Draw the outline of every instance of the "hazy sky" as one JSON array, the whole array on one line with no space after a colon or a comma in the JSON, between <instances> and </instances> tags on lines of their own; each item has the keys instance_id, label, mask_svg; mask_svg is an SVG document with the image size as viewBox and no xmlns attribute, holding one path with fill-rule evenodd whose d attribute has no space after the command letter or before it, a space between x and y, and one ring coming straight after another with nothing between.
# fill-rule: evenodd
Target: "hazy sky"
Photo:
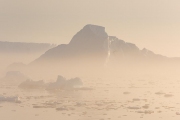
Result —
<instances>
[{"instance_id":1,"label":"hazy sky","mask_svg":"<svg viewBox=\"0 0 180 120\"><path fill-rule=\"evenodd\" d=\"M126 41L134 43L140 48L145 47L157 53L169 56L180 56L180 0L0 0L0 41L12 41L35 42L44 42L60 44L63 43L68 43L71 39L84 25L89 24L93 24L100 25L106 27L106 30L109 35L113 35Z\"/></svg>"}]
</instances>

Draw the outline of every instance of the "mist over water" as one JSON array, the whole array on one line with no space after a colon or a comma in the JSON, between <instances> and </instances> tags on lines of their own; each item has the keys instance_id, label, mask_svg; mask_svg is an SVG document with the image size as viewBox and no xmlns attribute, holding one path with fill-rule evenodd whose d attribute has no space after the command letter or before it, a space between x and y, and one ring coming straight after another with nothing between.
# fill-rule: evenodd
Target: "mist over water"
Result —
<instances>
[{"instance_id":1,"label":"mist over water","mask_svg":"<svg viewBox=\"0 0 180 120\"><path fill-rule=\"evenodd\" d=\"M170 58L156 54L149 50L145 49L139 49L135 44L126 42L114 36L109 36L105 31L105 27L94 25L90 25L90 24L83 27L71 40L68 44L62 44L48 49L40 53L34 52L31 54L23 54L7 53L1 54L0 57L5 60L0 62L1 67L0 72L1 76L0 85L0 118L4 120L33 120L51 120L49 119L57 120L61 119L66 120L120 120L118 119L129 120L133 119L140 120L140 119L147 120L151 119L160 120L178 120L180 113L180 99L179 95L180 87L180 78L179 74L180 66L180 58ZM6 57L6 55L11 56L11 58Z\"/></svg>"}]
</instances>

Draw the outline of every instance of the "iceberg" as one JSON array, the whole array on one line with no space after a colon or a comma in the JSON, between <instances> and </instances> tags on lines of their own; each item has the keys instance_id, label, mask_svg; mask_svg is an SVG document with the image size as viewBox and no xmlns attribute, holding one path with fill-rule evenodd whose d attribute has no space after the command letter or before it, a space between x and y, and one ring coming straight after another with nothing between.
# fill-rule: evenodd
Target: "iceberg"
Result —
<instances>
[{"instance_id":1,"label":"iceberg","mask_svg":"<svg viewBox=\"0 0 180 120\"><path fill-rule=\"evenodd\" d=\"M38 89L45 88L46 85L43 80L36 81L30 80L29 79L27 80L26 81L21 83L18 87L25 89Z\"/></svg>"},{"instance_id":2,"label":"iceberg","mask_svg":"<svg viewBox=\"0 0 180 120\"><path fill-rule=\"evenodd\" d=\"M42 80L37 81L29 80L29 79L24 82L23 82L18 86L19 88L28 89L45 89L49 90L64 89L69 89L82 88L83 84L82 80L80 78L76 77L77 78L72 78L68 80L65 78L59 75L57 78L58 79L54 82L46 83Z\"/></svg>"},{"instance_id":3,"label":"iceberg","mask_svg":"<svg viewBox=\"0 0 180 120\"><path fill-rule=\"evenodd\" d=\"M66 89L81 88L83 85L83 83L81 79L77 77L76 78L72 78L68 80L65 78L59 75L57 78L56 82L48 83L47 88L48 89Z\"/></svg>"}]
</instances>

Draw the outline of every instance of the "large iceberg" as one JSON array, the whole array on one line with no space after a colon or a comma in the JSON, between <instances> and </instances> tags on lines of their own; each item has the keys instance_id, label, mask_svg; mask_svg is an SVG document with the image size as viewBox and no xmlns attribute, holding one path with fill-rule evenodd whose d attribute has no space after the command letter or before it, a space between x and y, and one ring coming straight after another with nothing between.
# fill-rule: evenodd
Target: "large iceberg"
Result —
<instances>
[{"instance_id":1,"label":"large iceberg","mask_svg":"<svg viewBox=\"0 0 180 120\"><path fill-rule=\"evenodd\" d=\"M54 82L48 83L46 83L42 80L36 81L30 80L26 80L26 81L21 83L19 86L19 88L28 89L45 89L50 90L65 89L70 89L81 88L83 85L83 83L81 79L77 77L76 78L72 78L67 80L67 79L59 75L57 78L58 79Z\"/></svg>"}]
</instances>

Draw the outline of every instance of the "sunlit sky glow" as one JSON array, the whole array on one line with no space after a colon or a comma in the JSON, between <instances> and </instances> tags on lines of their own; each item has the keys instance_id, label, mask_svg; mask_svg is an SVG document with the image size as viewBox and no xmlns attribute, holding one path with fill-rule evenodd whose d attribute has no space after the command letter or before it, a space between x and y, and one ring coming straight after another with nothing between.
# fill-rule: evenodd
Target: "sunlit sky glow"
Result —
<instances>
[{"instance_id":1,"label":"sunlit sky glow","mask_svg":"<svg viewBox=\"0 0 180 120\"><path fill-rule=\"evenodd\" d=\"M141 49L144 47L153 51L160 54L172 57L180 57L180 1L178 0L0 0L0 41L27 42L41 42L61 44L62 43L68 43L76 32L80 30L84 25L89 24L93 24L100 25L106 27L106 30L109 35L113 35L128 42L134 43Z\"/></svg>"}]
</instances>

